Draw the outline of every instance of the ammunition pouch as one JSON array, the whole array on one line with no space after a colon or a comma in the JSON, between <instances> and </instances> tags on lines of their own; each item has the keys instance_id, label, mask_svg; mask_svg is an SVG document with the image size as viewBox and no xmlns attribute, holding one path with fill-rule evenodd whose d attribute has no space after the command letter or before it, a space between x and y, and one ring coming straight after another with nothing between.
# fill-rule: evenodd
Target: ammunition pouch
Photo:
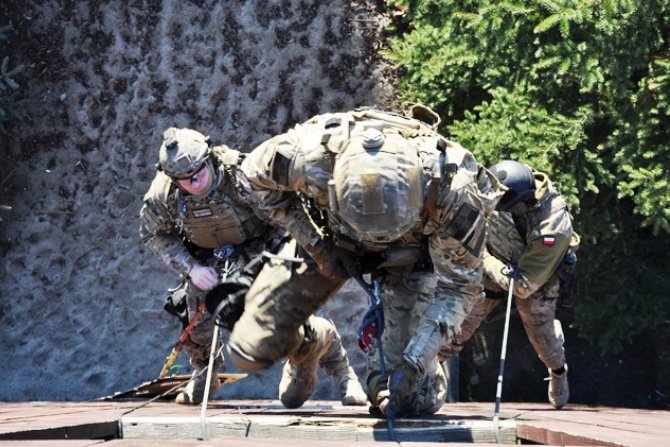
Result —
<instances>
[{"instance_id":1,"label":"ammunition pouch","mask_svg":"<svg viewBox=\"0 0 670 447\"><path fill-rule=\"evenodd\" d=\"M506 300L508 296L508 291L500 290L494 291L489 289L485 289L485 295L487 299L498 300Z\"/></svg>"}]
</instances>

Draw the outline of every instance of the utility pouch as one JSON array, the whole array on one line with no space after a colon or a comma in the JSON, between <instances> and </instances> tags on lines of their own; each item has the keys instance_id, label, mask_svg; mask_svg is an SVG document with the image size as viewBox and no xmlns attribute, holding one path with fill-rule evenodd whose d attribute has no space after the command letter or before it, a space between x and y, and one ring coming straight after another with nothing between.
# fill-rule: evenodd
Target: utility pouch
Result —
<instances>
[{"instance_id":1,"label":"utility pouch","mask_svg":"<svg viewBox=\"0 0 670 447\"><path fill-rule=\"evenodd\" d=\"M577 257L575 253L569 250L564 257L563 262L559 268L558 274L559 278L559 298L558 302L561 307L571 307L574 303L577 297L578 288L577 279Z\"/></svg>"},{"instance_id":2,"label":"utility pouch","mask_svg":"<svg viewBox=\"0 0 670 447\"><path fill-rule=\"evenodd\" d=\"M187 308L185 287L187 283L183 282L178 286L168 290L168 294L163 309L180 320L184 330L188 325L189 321Z\"/></svg>"},{"instance_id":3,"label":"utility pouch","mask_svg":"<svg viewBox=\"0 0 670 447\"><path fill-rule=\"evenodd\" d=\"M580 236L575 232L573 232L570 242L568 250L565 255L563 261L558 270L559 284L560 289L558 303L562 307L571 307L577 299L578 290L577 273L577 257L576 253L580 245Z\"/></svg>"},{"instance_id":4,"label":"utility pouch","mask_svg":"<svg viewBox=\"0 0 670 447\"><path fill-rule=\"evenodd\" d=\"M489 289L485 289L485 295L487 299L498 300L506 300L508 297L508 291L503 290L499 290L495 291Z\"/></svg>"}]
</instances>

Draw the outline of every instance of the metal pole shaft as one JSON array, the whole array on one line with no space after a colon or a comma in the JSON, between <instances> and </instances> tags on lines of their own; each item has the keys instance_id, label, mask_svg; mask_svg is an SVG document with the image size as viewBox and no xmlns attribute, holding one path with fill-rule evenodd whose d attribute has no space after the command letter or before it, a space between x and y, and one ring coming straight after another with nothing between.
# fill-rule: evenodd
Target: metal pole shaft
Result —
<instances>
[{"instance_id":1,"label":"metal pole shaft","mask_svg":"<svg viewBox=\"0 0 670 447\"><path fill-rule=\"evenodd\" d=\"M509 287L506 307L506 311L503 336L501 351L499 370L497 381L496 397L493 421L495 438L497 443L501 443L499 427L499 412L501 400L506 353L511 310L511 306L514 288L514 278L510 277Z\"/></svg>"},{"instance_id":2,"label":"metal pole shaft","mask_svg":"<svg viewBox=\"0 0 670 447\"><path fill-rule=\"evenodd\" d=\"M213 366L216 354L218 355L217 347L219 328L218 324L215 324L212 338L212 342L208 366L204 393L202 402L200 418L201 423L202 439L208 441L208 437L206 423L206 412L213 371ZM218 375L216 379L218 381Z\"/></svg>"}]
</instances>

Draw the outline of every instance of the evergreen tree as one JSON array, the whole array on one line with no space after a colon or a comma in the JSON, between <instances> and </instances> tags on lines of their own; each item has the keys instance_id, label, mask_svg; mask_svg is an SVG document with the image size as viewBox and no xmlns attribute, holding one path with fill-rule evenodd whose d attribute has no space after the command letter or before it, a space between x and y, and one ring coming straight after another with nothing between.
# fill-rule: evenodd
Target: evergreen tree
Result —
<instances>
[{"instance_id":1,"label":"evergreen tree","mask_svg":"<svg viewBox=\"0 0 670 447\"><path fill-rule=\"evenodd\" d=\"M508 0L412 0L387 2L405 13L392 40L388 57L395 62L401 75L399 87L405 99L419 101L435 109L442 116L442 131L473 151L481 164L488 165L507 158L523 161L549 174L569 202L582 243L579 254L580 298L575 306L574 321L583 334L607 352L620 351L640 332L656 333L660 341L670 334L670 190L670 0L542 0L535 2ZM670 372L669 354L660 353L660 360Z\"/></svg>"}]
</instances>

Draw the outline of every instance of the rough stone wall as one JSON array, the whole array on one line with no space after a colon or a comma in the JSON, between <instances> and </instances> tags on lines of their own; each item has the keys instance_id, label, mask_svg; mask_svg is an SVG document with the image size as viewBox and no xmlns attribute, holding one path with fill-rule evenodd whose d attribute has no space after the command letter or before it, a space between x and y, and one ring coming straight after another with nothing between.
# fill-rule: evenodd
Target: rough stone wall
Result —
<instances>
[{"instance_id":1,"label":"rough stone wall","mask_svg":"<svg viewBox=\"0 0 670 447\"><path fill-rule=\"evenodd\" d=\"M162 308L166 288L179 282L175 275L139 243L137 217L142 197L152 178L162 131L171 125L195 128L236 149L249 150L265 139L317 113L348 109L362 105L390 106L390 70L380 62L378 52L383 19L373 2L348 0L216 1L149 0L128 2L110 1L5 1L0 9L0 24L11 22L15 31L1 49L28 65L20 77L27 113L12 127L10 138L2 138L2 150L10 161L1 167L0 202L13 208L2 215L0 246L3 269L0 308L0 341L4 363L0 400L81 400L107 395L156 377L181 328ZM349 286L346 302L333 303L328 310L342 329L357 370L363 373L363 358L357 351L353 333L366 306L365 297ZM277 366L224 389L223 396L274 398L280 370ZM314 397L337 398L331 383L324 379Z\"/></svg>"}]
</instances>

